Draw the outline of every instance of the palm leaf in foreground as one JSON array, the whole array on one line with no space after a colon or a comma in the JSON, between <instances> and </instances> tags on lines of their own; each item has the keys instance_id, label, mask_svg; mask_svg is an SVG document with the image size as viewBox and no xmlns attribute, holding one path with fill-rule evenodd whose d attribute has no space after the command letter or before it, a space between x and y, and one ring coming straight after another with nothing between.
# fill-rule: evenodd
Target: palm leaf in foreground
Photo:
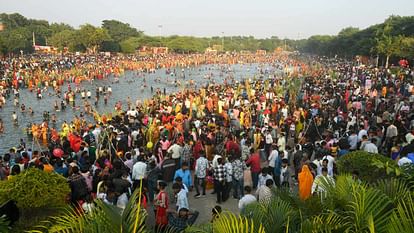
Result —
<instances>
[{"instance_id":1,"label":"palm leaf in foreground","mask_svg":"<svg viewBox=\"0 0 414 233\"><path fill-rule=\"evenodd\" d=\"M393 212L389 219L389 222L387 228L387 232L390 233L409 233L414 232L414 200L412 195L411 195L403 201L400 201L397 207Z\"/></svg>"},{"instance_id":2,"label":"palm leaf in foreground","mask_svg":"<svg viewBox=\"0 0 414 233\"><path fill-rule=\"evenodd\" d=\"M80 232L85 233L115 233L119 232L125 233L136 232L146 232L145 223L146 217L147 215L145 211L140 208L138 197L140 194L138 188L131 197L124 211L113 205L109 205L98 199L94 203L95 207L91 209L91 211L87 213L83 213L79 209L70 207L66 208L63 215L55 217L51 217L49 221L44 221L44 225L35 227L39 230L36 230L29 231L33 233L45 232L52 233L76 233ZM137 227L134 225L137 220Z\"/></svg>"},{"instance_id":3,"label":"palm leaf in foreground","mask_svg":"<svg viewBox=\"0 0 414 233\"><path fill-rule=\"evenodd\" d=\"M342 232L344 231L340 230L344 227L344 221L342 217L333 212L330 213L324 214L323 214L316 216L313 217L304 221L301 226L301 231L299 232L306 233L314 233L316 232L321 233Z\"/></svg>"},{"instance_id":4,"label":"palm leaf in foreground","mask_svg":"<svg viewBox=\"0 0 414 233\"><path fill-rule=\"evenodd\" d=\"M213 233L211 232L218 233L265 233L266 231L260 223L255 223L254 221L243 216L238 216L233 213L229 212L221 213L218 219L217 219L209 226L204 225L200 226L193 226L189 227L184 231L187 233Z\"/></svg>"},{"instance_id":5,"label":"palm leaf in foreground","mask_svg":"<svg viewBox=\"0 0 414 233\"><path fill-rule=\"evenodd\" d=\"M392 204L390 199L385 194L381 193L381 191L355 183L354 183L350 191L352 199L347 205L347 210L343 214L346 224L347 232L365 232L375 228L375 232L386 232L385 230L387 223L388 218L392 212Z\"/></svg>"}]
</instances>

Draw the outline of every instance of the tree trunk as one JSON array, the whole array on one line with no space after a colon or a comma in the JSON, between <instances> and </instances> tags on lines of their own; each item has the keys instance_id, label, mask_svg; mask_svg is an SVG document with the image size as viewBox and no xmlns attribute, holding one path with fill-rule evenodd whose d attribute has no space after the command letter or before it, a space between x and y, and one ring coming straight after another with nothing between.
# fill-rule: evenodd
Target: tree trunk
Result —
<instances>
[{"instance_id":1,"label":"tree trunk","mask_svg":"<svg viewBox=\"0 0 414 233\"><path fill-rule=\"evenodd\" d=\"M389 63L389 57L391 56L387 55L386 57L386 61L385 68L388 69Z\"/></svg>"}]
</instances>

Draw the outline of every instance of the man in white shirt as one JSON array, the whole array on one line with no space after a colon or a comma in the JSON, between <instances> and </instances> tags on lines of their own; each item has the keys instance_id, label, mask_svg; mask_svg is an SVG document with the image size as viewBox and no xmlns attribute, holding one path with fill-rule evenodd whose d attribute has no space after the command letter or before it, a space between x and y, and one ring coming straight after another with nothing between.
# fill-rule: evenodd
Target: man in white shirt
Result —
<instances>
[{"instance_id":1,"label":"man in white shirt","mask_svg":"<svg viewBox=\"0 0 414 233\"><path fill-rule=\"evenodd\" d=\"M351 135L348 138L348 142L350 146L350 150L353 151L357 149L358 137L355 131L352 131Z\"/></svg>"},{"instance_id":2,"label":"man in white shirt","mask_svg":"<svg viewBox=\"0 0 414 233\"><path fill-rule=\"evenodd\" d=\"M277 144L277 145L279 149L279 151L283 151L285 150L286 142L285 134L283 131L278 139Z\"/></svg>"},{"instance_id":3,"label":"man in white shirt","mask_svg":"<svg viewBox=\"0 0 414 233\"><path fill-rule=\"evenodd\" d=\"M405 135L406 140L409 145L413 139L414 141L414 130L413 128L410 132Z\"/></svg>"},{"instance_id":4,"label":"man in white shirt","mask_svg":"<svg viewBox=\"0 0 414 233\"><path fill-rule=\"evenodd\" d=\"M195 197L197 198L201 196L201 193L199 187L201 186L202 195L204 196L205 195L206 187L206 183L205 179L207 175L207 170L209 165L208 161L205 157L205 153L201 151L200 156L196 161L194 176L194 185L196 189L196 193Z\"/></svg>"},{"instance_id":5,"label":"man in white shirt","mask_svg":"<svg viewBox=\"0 0 414 233\"><path fill-rule=\"evenodd\" d=\"M270 129L267 129L265 135L265 146L266 156L268 156L270 154L273 142L273 140Z\"/></svg>"},{"instance_id":6,"label":"man in white shirt","mask_svg":"<svg viewBox=\"0 0 414 233\"><path fill-rule=\"evenodd\" d=\"M398 166L401 167L407 164L411 164L414 162L407 157L405 156L403 157L398 160Z\"/></svg>"},{"instance_id":7,"label":"man in white shirt","mask_svg":"<svg viewBox=\"0 0 414 233\"><path fill-rule=\"evenodd\" d=\"M268 159L269 167L270 171L270 175L271 173L274 177L274 171L276 159L278 158L279 154L278 150L277 149L277 145L273 144L273 148Z\"/></svg>"},{"instance_id":8,"label":"man in white shirt","mask_svg":"<svg viewBox=\"0 0 414 233\"><path fill-rule=\"evenodd\" d=\"M258 187L260 187L266 185L267 180L269 180L269 179L273 181L274 184L273 176L272 178L272 176L268 174L268 169L270 168L263 168L261 174L259 176Z\"/></svg>"},{"instance_id":9,"label":"man in white shirt","mask_svg":"<svg viewBox=\"0 0 414 233\"><path fill-rule=\"evenodd\" d=\"M316 160L317 166L317 175L322 175L324 167L325 169L326 167L329 176L333 176L333 165L335 161L335 160L332 156L328 155L329 156L324 156L321 160L317 161Z\"/></svg>"},{"instance_id":10,"label":"man in white shirt","mask_svg":"<svg viewBox=\"0 0 414 233\"><path fill-rule=\"evenodd\" d=\"M177 199L176 205L177 207L177 211L183 208L189 209L189 205L187 196L187 192L180 184L176 183L174 183L172 188L175 195L176 195Z\"/></svg>"},{"instance_id":11,"label":"man in white shirt","mask_svg":"<svg viewBox=\"0 0 414 233\"><path fill-rule=\"evenodd\" d=\"M132 171L133 189L135 190L140 185L140 181L146 178L147 166L148 165L144 162L142 156L138 157L138 162L134 164Z\"/></svg>"},{"instance_id":12,"label":"man in white shirt","mask_svg":"<svg viewBox=\"0 0 414 233\"><path fill-rule=\"evenodd\" d=\"M182 148L183 150L182 146L176 143L174 144L169 148L168 148L167 152L170 154L171 154L172 159L180 159L180 157L182 152Z\"/></svg>"},{"instance_id":13,"label":"man in white shirt","mask_svg":"<svg viewBox=\"0 0 414 233\"><path fill-rule=\"evenodd\" d=\"M243 211L246 206L252 203L258 202L255 196L251 194L252 189L251 188L250 186L245 186L244 189L245 194L239 201L238 206L241 212Z\"/></svg>"},{"instance_id":14,"label":"man in white shirt","mask_svg":"<svg viewBox=\"0 0 414 233\"><path fill-rule=\"evenodd\" d=\"M362 128L359 132L358 135L358 141L362 141L364 135L367 136L368 135L366 130Z\"/></svg>"},{"instance_id":15,"label":"man in white shirt","mask_svg":"<svg viewBox=\"0 0 414 233\"><path fill-rule=\"evenodd\" d=\"M393 124L392 124L388 126L386 130L386 138L391 139L393 137L399 136L398 135L398 131L397 127Z\"/></svg>"},{"instance_id":16,"label":"man in white shirt","mask_svg":"<svg viewBox=\"0 0 414 233\"><path fill-rule=\"evenodd\" d=\"M170 154L171 154L171 158L174 159L175 163L176 171L179 168L180 164L180 159L183 151L183 147L180 145L176 143L174 144L168 148L167 153Z\"/></svg>"},{"instance_id":17,"label":"man in white shirt","mask_svg":"<svg viewBox=\"0 0 414 233\"><path fill-rule=\"evenodd\" d=\"M326 183L335 184L335 179L334 181L333 177L328 174L328 170L325 166L322 170L321 174L316 176L314 181L312 185L312 189L311 191L312 193L316 192L320 194L324 194L326 191L323 185L324 184Z\"/></svg>"},{"instance_id":18,"label":"man in white shirt","mask_svg":"<svg viewBox=\"0 0 414 233\"><path fill-rule=\"evenodd\" d=\"M372 138L371 141L369 141L364 145L363 150L370 153L378 153L378 149L376 145L376 139L374 138Z\"/></svg>"},{"instance_id":19,"label":"man in white shirt","mask_svg":"<svg viewBox=\"0 0 414 233\"><path fill-rule=\"evenodd\" d=\"M100 126L99 128L98 124L92 132L93 136L94 134L96 145L99 145L99 138L101 131Z\"/></svg>"}]
</instances>

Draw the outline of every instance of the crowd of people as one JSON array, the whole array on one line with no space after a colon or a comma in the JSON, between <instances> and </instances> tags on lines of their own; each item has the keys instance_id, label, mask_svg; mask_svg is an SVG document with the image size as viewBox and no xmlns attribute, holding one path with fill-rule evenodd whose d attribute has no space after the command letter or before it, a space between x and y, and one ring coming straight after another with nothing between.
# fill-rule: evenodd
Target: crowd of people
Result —
<instances>
[{"instance_id":1,"label":"crowd of people","mask_svg":"<svg viewBox=\"0 0 414 233\"><path fill-rule=\"evenodd\" d=\"M196 200L212 194L216 195L217 206L212 210L216 215L221 205L231 198L239 199L239 207L242 213L246 205L255 202L266 204L272 199L272 188L286 188L297 193L302 200L308 199L312 194L324 191L320 184L324 178L333 183L336 172L335 160L353 151L362 150L371 153L378 153L397 161L401 165L414 162L414 70L407 67L396 67L392 70L365 66L355 66L350 62L333 59L313 59L281 57L276 55L258 56L227 55L219 56L187 55L170 55L150 58L113 58L109 60L87 62L87 56L82 59L51 62L35 60L39 65L32 68L33 72L30 76L15 73L16 62L8 67L7 75L16 77L5 81L4 90L18 90L21 77L26 77L23 82L30 87L29 82L54 83L53 77L74 77L69 72L82 70L79 66L90 70L79 72L86 77L122 73L122 69L146 69L146 73L159 68L172 69L177 66L187 66L222 62L227 64L248 62L269 63L281 67L282 74L261 74L253 79L237 80L233 78L221 85L207 83L196 88L184 89L175 93L157 93L150 100L131 102L127 105L117 104L115 115L104 115L91 111L95 121L88 122L85 118L76 118L70 123L64 122L60 130L53 128L53 132L44 136L48 141L48 150L38 151L27 147L24 141L2 156L0 171L1 180L16 175L28 167L37 167L48 172L55 172L67 177L71 188L71 203L84 207L87 213L94 197L124 209L131 194L137 189L142 189L142 208L155 210L155 226L162 229L169 225L181 230L195 222L199 212L190 208L189 195L193 195ZM41 70L48 73L52 80L45 80L36 75ZM36 69L46 63L49 69ZM59 79L51 86L58 87ZM41 124L48 124L48 118ZM33 62L25 65L31 67Z\"/></svg>"}]
</instances>

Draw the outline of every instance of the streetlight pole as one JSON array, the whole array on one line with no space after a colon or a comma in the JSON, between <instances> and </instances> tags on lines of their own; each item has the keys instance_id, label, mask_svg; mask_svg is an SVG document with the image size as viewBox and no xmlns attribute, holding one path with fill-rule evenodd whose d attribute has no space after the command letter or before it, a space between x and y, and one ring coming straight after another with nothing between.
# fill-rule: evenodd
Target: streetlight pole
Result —
<instances>
[{"instance_id":1,"label":"streetlight pole","mask_svg":"<svg viewBox=\"0 0 414 233\"><path fill-rule=\"evenodd\" d=\"M161 33L162 25L158 25L159 37L160 45L160 47L162 43L161 42Z\"/></svg>"}]
</instances>

